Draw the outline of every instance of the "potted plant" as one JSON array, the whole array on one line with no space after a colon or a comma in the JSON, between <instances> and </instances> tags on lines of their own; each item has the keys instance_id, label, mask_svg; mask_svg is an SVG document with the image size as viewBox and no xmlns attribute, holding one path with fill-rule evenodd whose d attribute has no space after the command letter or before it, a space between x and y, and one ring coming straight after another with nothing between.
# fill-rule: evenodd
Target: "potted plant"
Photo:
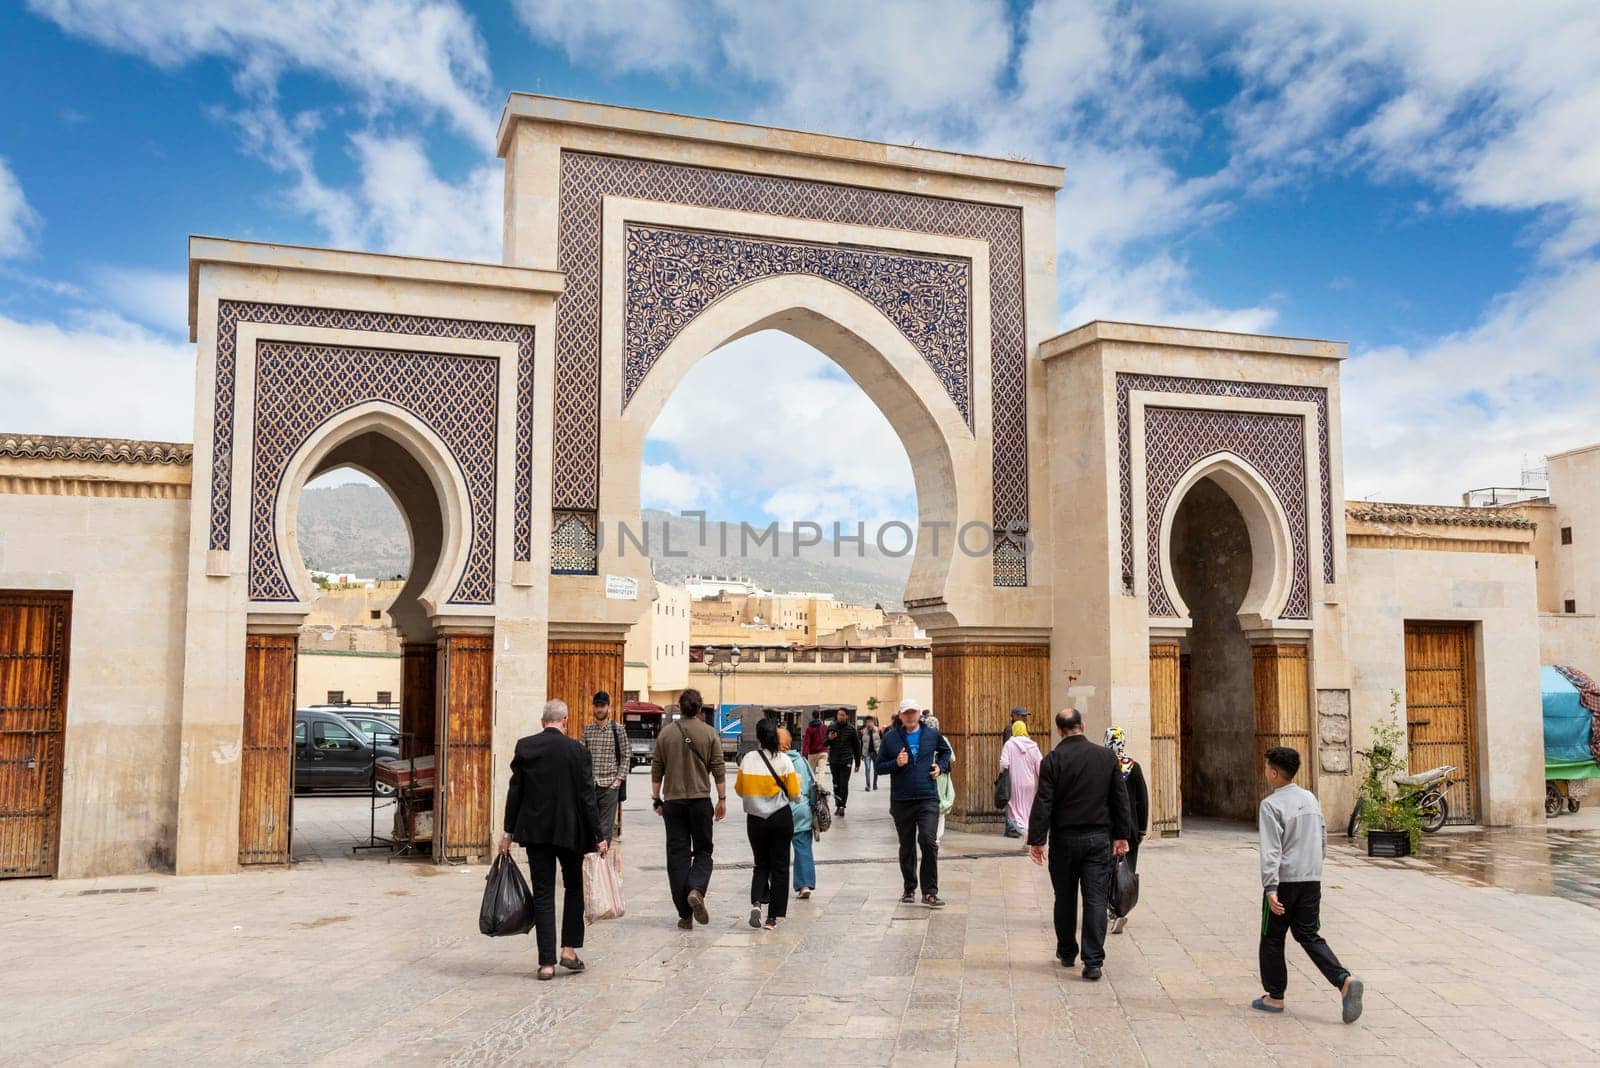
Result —
<instances>
[{"instance_id":1,"label":"potted plant","mask_svg":"<svg viewBox=\"0 0 1600 1068\"><path fill-rule=\"evenodd\" d=\"M1375 857L1402 857L1411 855L1419 844L1422 830L1414 799L1401 793L1394 784L1394 777L1406 768L1402 748L1404 735L1398 719L1399 692L1391 689L1391 704L1388 717L1372 725L1372 747L1358 752L1366 769L1348 831L1353 837L1358 826L1367 830L1367 855Z\"/></svg>"}]
</instances>

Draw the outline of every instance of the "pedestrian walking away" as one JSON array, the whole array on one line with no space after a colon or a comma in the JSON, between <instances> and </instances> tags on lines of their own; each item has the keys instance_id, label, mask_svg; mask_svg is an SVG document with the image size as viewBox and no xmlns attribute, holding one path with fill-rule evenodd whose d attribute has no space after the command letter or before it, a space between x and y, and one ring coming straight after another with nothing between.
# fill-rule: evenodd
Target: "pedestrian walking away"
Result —
<instances>
[{"instance_id":1,"label":"pedestrian walking away","mask_svg":"<svg viewBox=\"0 0 1600 1068\"><path fill-rule=\"evenodd\" d=\"M666 841L666 864L669 886L681 930L690 930L695 923L710 923L705 900L713 867L713 819L720 822L726 815L725 765L719 733L702 719L703 701L698 690L686 688L679 698L679 718L658 731L652 763L652 807L663 819ZM713 788L718 796L714 810L709 796Z\"/></svg>"},{"instance_id":2,"label":"pedestrian walking away","mask_svg":"<svg viewBox=\"0 0 1600 1068\"><path fill-rule=\"evenodd\" d=\"M903 883L901 903L914 903L920 885L922 903L933 908L946 904L938 895L938 853L937 834L939 819L938 778L948 773L953 752L936 727L923 724L916 703L908 698L901 702L897 724L884 733L877 763L878 774L890 776L890 809L899 841L899 859Z\"/></svg>"},{"instance_id":3,"label":"pedestrian walking away","mask_svg":"<svg viewBox=\"0 0 1600 1068\"><path fill-rule=\"evenodd\" d=\"M841 707L837 712L834 722L827 724L824 739L835 793L836 815L844 817L848 796L852 769L859 770L861 766L862 750L860 734L850 719L850 711Z\"/></svg>"},{"instance_id":4,"label":"pedestrian walking away","mask_svg":"<svg viewBox=\"0 0 1600 1068\"><path fill-rule=\"evenodd\" d=\"M780 750L789 756L800 783L799 794L790 803L793 830L792 841L792 865L793 889L800 900L808 899L816 889L816 876L814 858L814 844L816 836L812 806L812 797L815 780L808 763L792 752L792 737L786 729L778 728Z\"/></svg>"},{"instance_id":5,"label":"pedestrian walking away","mask_svg":"<svg viewBox=\"0 0 1600 1068\"><path fill-rule=\"evenodd\" d=\"M557 964L575 973L587 967L576 953L584 944L584 903L582 858L590 850L606 855L610 843L601 830L590 754L581 744L567 737L568 709L564 702L552 699L543 707L541 733L520 739L516 744L505 808L504 833L498 847L501 854L509 853L513 841L527 848L538 958L538 980L553 979ZM564 894L558 958L555 904L555 875L559 865Z\"/></svg>"},{"instance_id":6,"label":"pedestrian walking away","mask_svg":"<svg viewBox=\"0 0 1600 1068\"><path fill-rule=\"evenodd\" d=\"M592 721L584 725L580 742L589 752L593 765L596 799L602 833L608 840L620 836L618 821L621 804L625 799L630 747L624 727L611 717L611 699L606 691L595 692L592 703Z\"/></svg>"},{"instance_id":7,"label":"pedestrian walking away","mask_svg":"<svg viewBox=\"0 0 1600 1068\"><path fill-rule=\"evenodd\" d=\"M1084 980L1097 981L1103 974L1109 882L1113 857L1126 854L1132 823L1128 795L1115 755L1085 738L1081 712L1071 709L1056 714L1055 725L1063 738L1040 765L1038 786L1028 821L1027 839L1033 863L1044 865L1047 861L1054 894L1055 955L1063 967L1074 967L1081 951ZM1080 893L1083 901L1081 944L1078 929L1078 905Z\"/></svg>"},{"instance_id":8,"label":"pedestrian walking away","mask_svg":"<svg viewBox=\"0 0 1600 1068\"><path fill-rule=\"evenodd\" d=\"M878 776L876 765L876 758L881 746L882 732L876 717L872 716L867 719L866 725L862 732L863 762L865 770L865 791L877 790Z\"/></svg>"},{"instance_id":9,"label":"pedestrian walking away","mask_svg":"<svg viewBox=\"0 0 1600 1068\"><path fill-rule=\"evenodd\" d=\"M1341 994L1343 1022L1352 1023L1361 1016L1364 984L1345 969L1320 933L1321 876L1326 843L1326 827L1317 797L1294 783L1302 761L1298 752L1290 747L1272 747L1265 752L1265 775L1272 792L1261 802L1258 815L1263 894L1259 951L1259 964L1265 995L1254 1000L1251 1007L1269 1013L1283 1013L1288 976L1285 955L1286 935L1291 933L1320 972Z\"/></svg>"},{"instance_id":10,"label":"pedestrian walking away","mask_svg":"<svg viewBox=\"0 0 1600 1068\"><path fill-rule=\"evenodd\" d=\"M1145 836L1149 812L1149 795L1147 783L1141 766L1125 752L1125 733L1120 727L1112 726L1105 731L1105 746L1116 754L1120 770L1128 792L1132 817L1133 836L1129 841L1129 849L1124 861L1130 871L1136 872L1140 844ZM1128 920L1127 915L1118 915L1109 921L1110 934L1118 934L1125 930Z\"/></svg>"},{"instance_id":11,"label":"pedestrian walking away","mask_svg":"<svg viewBox=\"0 0 1600 1068\"><path fill-rule=\"evenodd\" d=\"M1001 749L999 760L1000 771L1009 775L1009 798L1005 811L1006 837L1022 838L1026 833L1032 805L1037 790L1039 769L1043 756L1037 744L1029 736L1025 720L1014 720L1011 728L1012 734Z\"/></svg>"},{"instance_id":12,"label":"pedestrian walking away","mask_svg":"<svg viewBox=\"0 0 1600 1068\"><path fill-rule=\"evenodd\" d=\"M802 735L802 756L807 760L814 776L820 772L821 764L826 753L826 745L825 738L826 728L820 713L812 712L812 718Z\"/></svg>"},{"instance_id":13,"label":"pedestrian walking away","mask_svg":"<svg viewBox=\"0 0 1600 1068\"><path fill-rule=\"evenodd\" d=\"M793 845L794 825L791 803L800 796L801 780L787 754L782 751L776 721L764 718L756 723L757 747L745 754L738 768L734 789L743 800L753 861L750 926L772 930L787 914L791 850ZM760 914L766 906L765 923Z\"/></svg>"}]
</instances>

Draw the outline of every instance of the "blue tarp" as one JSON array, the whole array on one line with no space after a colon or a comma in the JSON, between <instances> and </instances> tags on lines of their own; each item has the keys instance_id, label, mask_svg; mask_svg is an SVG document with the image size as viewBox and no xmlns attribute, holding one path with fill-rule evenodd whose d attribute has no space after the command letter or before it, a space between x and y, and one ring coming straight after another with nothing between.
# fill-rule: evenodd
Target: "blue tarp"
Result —
<instances>
[{"instance_id":1,"label":"blue tarp","mask_svg":"<svg viewBox=\"0 0 1600 1068\"><path fill-rule=\"evenodd\" d=\"M1545 758L1547 764L1593 764L1589 745L1592 719L1590 711L1582 707L1578 690L1551 666L1541 666L1541 680Z\"/></svg>"}]
</instances>

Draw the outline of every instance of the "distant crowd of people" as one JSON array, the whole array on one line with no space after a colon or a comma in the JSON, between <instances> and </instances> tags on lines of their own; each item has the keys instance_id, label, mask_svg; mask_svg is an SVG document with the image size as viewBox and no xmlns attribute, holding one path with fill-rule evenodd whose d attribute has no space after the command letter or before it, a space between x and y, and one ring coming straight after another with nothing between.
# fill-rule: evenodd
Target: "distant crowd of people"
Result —
<instances>
[{"instance_id":1,"label":"distant crowd of people","mask_svg":"<svg viewBox=\"0 0 1600 1068\"><path fill-rule=\"evenodd\" d=\"M790 892L803 901L818 889L814 845L833 818L845 818L853 774L865 770L864 789L871 792L888 776L902 885L899 902L941 908L938 858L945 817L955 802L950 770L957 756L930 711L907 698L886 730L870 715L859 728L845 709L828 721L817 715L804 727L798 755L787 728L770 718L755 725L755 745L739 761L732 786L743 804L752 863L748 921L752 928L773 931L787 916ZM1142 768L1127 752L1124 731L1112 725L1099 746L1088 741L1080 711L1067 709L1053 719L1059 741L1047 755L1030 736L1028 709L1016 707L999 753L996 805L1004 809L1005 835L1024 839L1032 862L1047 867L1054 892L1055 956L1064 968L1082 963L1082 978L1097 982L1103 975L1106 936L1123 931L1128 916L1109 899L1118 865L1134 874L1149 818L1149 791ZM500 851L522 843L528 853L540 979L550 979L558 966L581 972L583 936L582 856L590 852L606 853L618 832L629 767L627 732L610 715L610 695L600 692L578 741L567 737L568 708L561 700L546 703L541 732L517 742ZM1315 796L1294 784L1301 758L1291 747L1273 747L1265 752L1265 775L1273 790L1259 808L1262 897L1259 963L1265 992L1251 1007L1267 1013L1282 1013L1286 984L1285 939L1291 934L1341 996L1346 1023L1361 1015L1362 983L1343 967L1320 934L1320 874L1327 831ZM710 923L707 896L713 869L714 825L727 815L727 781L721 736L705 719L702 696L691 688L678 698L678 715L656 737L651 766L651 805L664 824L668 888L682 931ZM565 896L558 947L554 879L559 868ZM823 759L828 762L833 806L820 778Z\"/></svg>"}]
</instances>

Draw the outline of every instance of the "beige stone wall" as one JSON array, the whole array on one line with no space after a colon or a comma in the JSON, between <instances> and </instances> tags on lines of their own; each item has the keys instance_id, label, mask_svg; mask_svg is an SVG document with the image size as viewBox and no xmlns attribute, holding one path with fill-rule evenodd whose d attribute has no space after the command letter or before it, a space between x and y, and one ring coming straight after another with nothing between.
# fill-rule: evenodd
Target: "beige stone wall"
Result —
<instances>
[{"instance_id":1,"label":"beige stone wall","mask_svg":"<svg viewBox=\"0 0 1600 1068\"><path fill-rule=\"evenodd\" d=\"M1479 781L1483 822L1490 825L1542 825L1543 771L1542 718L1538 671L1540 656L1533 557L1527 554L1353 548L1349 552L1349 580L1346 585L1349 626L1352 731L1356 749L1368 744L1371 725L1388 714L1391 689L1405 693L1404 626L1407 621L1472 621L1476 634ZM1320 789L1325 813L1346 813L1353 800L1354 777L1322 777Z\"/></svg>"},{"instance_id":2,"label":"beige stone wall","mask_svg":"<svg viewBox=\"0 0 1600 1068\"><path fill-rule=\"evenodd\" d=\"M1540 661L1541 665L1561 665L1575 667L1600 680L1600 615L1540 614L1538 619Z\"/></svg>"},{"instance_id":3,"label":"beige stone wall","mask_svg":"<svg viewBox=\"0 0 1600 1068\"><path fill-rule=\"evenodd\" d=\"M687 686L688 661L691 627L691 606L701 602L692 602L685 588L656 582L654 599L639 621L629 628L624 647L624 691L638 693L641 699L650 700L650 693L667 692L675 694Z\"/></svg>"},{"instance_id":4,"label":"beige stone wall","mask_svg":"<svg viewBox=\"0 0 1600 1068\"><path fill-rule=\"evenodd\" d=\"M1574 601L1577 614L1600 614L1600 443L1547 457L1550 497L1556 511L1553 549L1557 591L1548 611L1565 611L1565 601ZM1571 528L1572 543L1562 545L1559 536L1561 528Z\"/></svg>"},{"instance_id":5,"label":"beige stone wall","mask_svg":"<svg viewBox=\"0 0 1600 1068\"><path fill-rule=\"evenodd\" d=\"M73 591L65 744L59 876L73 878L173 868L175 849L184 650L185 578L189 515L187 493L151 499L126 498L116 495L73 496L0 493L0 588ZM230 751L208 749L192 753L193 761L233 760ZM0 477L11 473L9 462L0 468ZM112 465L98 465L109 479Z\"/></svg>"},{"instance_id":6,"label":"beige stone wall","mask_svg":"<svg viewBox=\"0 0 1600 1068\"><path fill-rule=\"evenodd\" d=\"M346 701L365 704L378 702L380 693L389 693L397 708L401 691L402 661L400 653L356 652L329 650L309 650L302 648L297 659L296 696L297 707L327 703L329 691L342 691Z\"/></svg>"}]
</instances>

